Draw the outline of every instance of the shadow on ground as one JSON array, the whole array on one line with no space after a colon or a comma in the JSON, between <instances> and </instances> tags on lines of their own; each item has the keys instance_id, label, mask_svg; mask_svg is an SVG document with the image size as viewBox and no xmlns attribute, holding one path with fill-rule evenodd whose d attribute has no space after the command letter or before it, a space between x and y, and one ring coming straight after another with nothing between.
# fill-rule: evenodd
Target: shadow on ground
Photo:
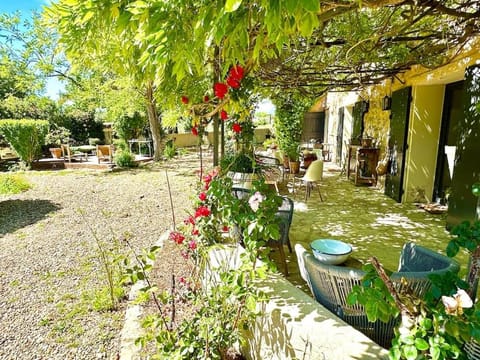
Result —
<instances>
[{"instance_id":1,"label":"shadow on ground","mask_svg":"<svg viewBox=\"0 0 480 360\"><path fill-rule=\"evenodd\" d=\"M412 241L444 254L448 243L451 238L445 227L446 223L444 215L432 215L410 203L400 204L384 195L382 187L356 186L341 173L339 169L329 165L324 171L324 178L320 185L323 201L321 201L316 188L311 192L311 197L305 200L305 187L301 185L301 181L297 178L294 193L291 179L283 187L281 192L294 200L295 205L294 216L290 232L290 237L293 247L297 242L310 250L310 244L314 239L328 238L340 240L351 244L354 249L349 262L364 263L372 256L376 256L386 268L393 271L397 269L399 256L404 243ZM297 286L304 287L304 282L299 276L296 254L289 254L287 249L287 258L290 275L288 279ZM466 255L459 254L456 258L462 263L462 269L466 266ZM283 269L282 265L277 261L279 269Z\"/></svg>"},{"instance_id":2,"label":"shadow on ground","mask_svg":"<svg viewBox=\"0 0 480 360\"><path fill-rule=\"evenodd\" d=\"M60 209L60 206L47 200L22 200L19 199L15 200L10 200L0 201L0 236L10 233L41 220L45 218L48 214Z\"/></svg>"}]
</instances>

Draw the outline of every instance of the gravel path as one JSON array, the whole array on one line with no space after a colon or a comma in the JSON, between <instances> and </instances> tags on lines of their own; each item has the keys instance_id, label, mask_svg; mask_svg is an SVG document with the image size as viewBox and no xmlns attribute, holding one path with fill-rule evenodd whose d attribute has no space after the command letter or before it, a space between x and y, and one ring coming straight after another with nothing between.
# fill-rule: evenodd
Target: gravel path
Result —
<instances>
[{"instance_id":1,"label":"gravel path","mask_svg":"<svg viewBox=\"0 0 480 360\"><path fill-rule=\"evenodd\" d=\"M130 171L109 172L87 171L32 172L25 174L34 188L20 195L0 197L0 359L115 359L118 355L119 332L123 324L125 304L121 304L117 311L98 311L93 309L94 291L106 285L104 272L101 267L98 249L93 232L104 244L115 244L114 240L128 233L135 248L139 249L151 246L172 223L165 171L167 167L175 207L183 210L176 214L177 222L184 218L184 210L191 202L191 190L197 180L194 175L199 163L196 154L186 154L180 160ZM116 251L125 251L120 245L112 248Z\"/></svg>"}]
</instances>

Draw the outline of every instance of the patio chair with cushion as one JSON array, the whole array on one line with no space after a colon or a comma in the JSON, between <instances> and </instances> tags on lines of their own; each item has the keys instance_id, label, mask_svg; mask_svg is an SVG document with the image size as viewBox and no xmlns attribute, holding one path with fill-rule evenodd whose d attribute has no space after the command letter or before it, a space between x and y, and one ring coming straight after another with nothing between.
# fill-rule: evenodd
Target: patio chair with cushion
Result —
<instances>
[{"instance_id":1,"label":"patio chair with cushion","mask_svg":"<svg viewBox=\"0 0 480 360\"><path fill-rule=\"evenodd\" d=\"M368 320L362 304L348 305L347 298L354 285L361 285L361 280L365 274L363 270L343 266L327 265L316 259L312 253L308 251L299 243L295 247L301 276L307 283L313 295L317 301L346 322L369 337L374 341L385 348L389 348L394 334L394 328L399 319L393 319L386 323L379 320L373 323ZM459 264L454 260L414 243L404 244L400 258L398 271L391 274L391 278L398 291L406 290L408 286L410 292L419 297L423 297L432 285L428 277L432 274L444 274L448 272L458 272Z\"/></svg>"},{"instance_id":2,"label":"patio chair with cushion","mask_svg":"<svg viewBox=\"0 0 480 360\"><path fill-rule=\"evenodd\" d=\"M100 164L101 160L105 160L111 163L113 162L113 157L114 149L113 145L96 145L96 153L99 165Z\"/></svg>"},{"instance_id":3,"label":"patio chair with cushion","mask_svg":"<svg viewBox=\"0 0 480 360\"><path fill-rule=\"evenodd\" d=\"M62 159L67 160L70 162L73 160L77 160L77 158L80 162L85 158L85 154L82 154L84 153L78 151L74 151L68 144L61 144Z\"/></svg>"}]
</instances>

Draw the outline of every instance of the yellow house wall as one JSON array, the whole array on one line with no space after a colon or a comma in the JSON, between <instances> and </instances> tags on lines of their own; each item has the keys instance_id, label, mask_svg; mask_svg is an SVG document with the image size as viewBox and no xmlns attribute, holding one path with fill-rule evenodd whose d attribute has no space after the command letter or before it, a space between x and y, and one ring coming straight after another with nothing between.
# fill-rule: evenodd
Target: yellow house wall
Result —
<instances>
[{"instance_id":1,"label":"yellow house wall","mask_svg":"<svg viewBox=\"0 0 480 360\"><path fill-rule=\"evenodd\" d=\"M439 138L441 125L443 104L445 88L445 85L433 85L429 86L414 86L412 89L412 101L410 111L410 121L408 129L408 134L404 186L405 192L403 198L403 202L421 202L430 201L433 193Z\"/></svg>"},{"instance_id":2,"label":"yellow house wall","mask_svg":"<svg viewBox=\"0 0 480 360\"><path fill-rule=\"evenodd\" d=\"M385 154L390 124L390 111L382 110L382 100L385 95L391 96L392 92L411 85L413 98L411 109L409 129L407 142L410 147L407 151L404 184L405 193L401 201L416 201L423 193L431 200L434 182L445 85L464 79L465 68L475 64L480 64L480 39L463 49L462 53L457 56L451 63L433 70L418 66L413 66L410 70L395 77L384 81L380 84L366 88L359 92L332 92L321 98L317 105L325 107L326 115L326 139L336 148L336 134L338 123L338 112L340 107L344 106L345 110L342 159L332 159L338 163L343 162L351 135L352 123L352 107L355 102L368 99L369 103L369 109L364 118L364 134L374 138L376 144L380 149L380 159ZM383 184L385 180L383 176L379 180L379 187Z\"/></svg>"}]
</instances>

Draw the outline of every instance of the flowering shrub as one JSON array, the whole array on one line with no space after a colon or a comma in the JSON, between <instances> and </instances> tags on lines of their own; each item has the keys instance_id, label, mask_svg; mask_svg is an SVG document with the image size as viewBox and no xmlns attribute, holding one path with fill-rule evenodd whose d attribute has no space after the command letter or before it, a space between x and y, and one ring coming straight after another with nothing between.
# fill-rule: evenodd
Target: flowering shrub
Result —
<instances>
[{"instance_id":1,"label":"flowering shrub","mask_svg":"<svg viewBox=\"0 0 480 360\"><path fill-rule=\"evenodd\" d=\"M172 359L222 359L228 350L243 343L243 330L247 329L258 313L259 309L258 303L264 300L263 294L255 288L254 281L265 276L271 264L267 256L269 251L265 246L269 239L279 239L279 226L275 215L282 199L261 181L254 183L252 192L247 197L240 199L234 196L231 179L220 175L219 169L215 169L203 177L191 214L184 221L182 227L170 233L169 239L180 247L183 261L194 265L190 277L181 276L175 279L171 294L157 294L154 285L148 286L143 290L150 296L157 296L159 304L169 304L181 301L188 301L191 305L191 314L176 326L172 326L172 316L166 312L164 307L160 306L158 315L145 319L144 326L147 330L146 335L139 339L139 343L144 345L149 341L155 341L158 357ZM214 269L219 281L205 288L200 285L203 281L201 277L208 263L210 251L222 244L237 247L234 228L240 232L245 251L241 256L241 263L238 269L224 268ZM138 277L145 278L145 273ZM177 299L181 293L181 300Z\"/></svg>"}]
</instances>

